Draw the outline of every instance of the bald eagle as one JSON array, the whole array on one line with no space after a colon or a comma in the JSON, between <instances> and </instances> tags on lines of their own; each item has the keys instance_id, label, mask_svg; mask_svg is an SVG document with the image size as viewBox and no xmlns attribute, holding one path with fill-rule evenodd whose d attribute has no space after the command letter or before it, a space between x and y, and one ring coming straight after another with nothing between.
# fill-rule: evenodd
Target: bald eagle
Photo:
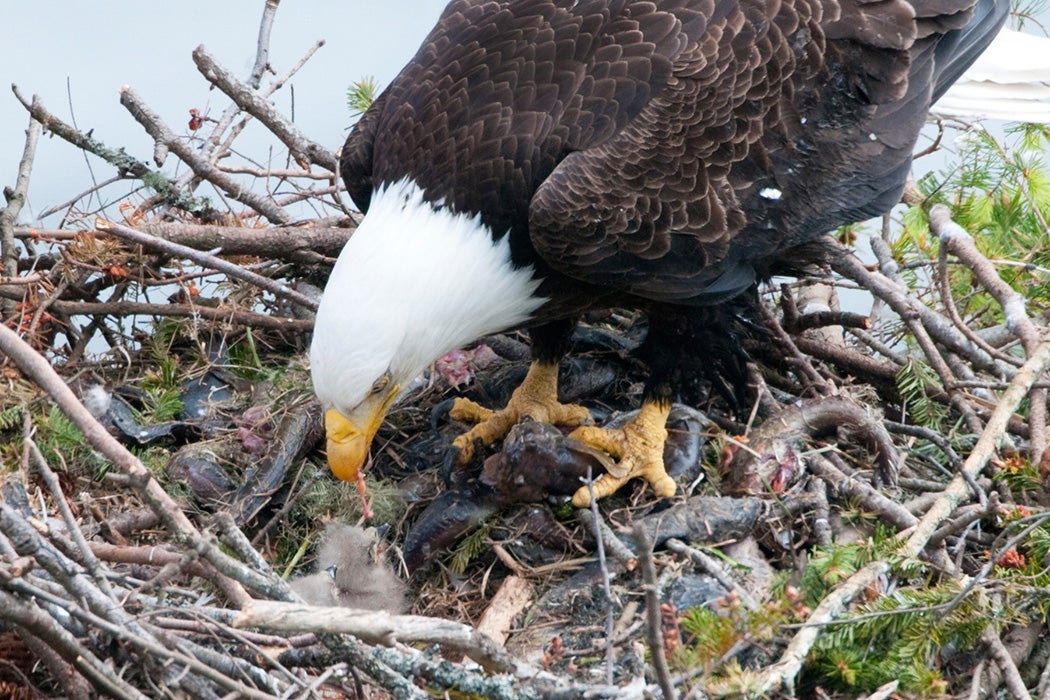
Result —
<instances>
[{"instance_id":1,"label":"bald eagle","mask_svg":"<svg viewBox=\"0 0 1050 700\"><path fill-rule=\"evenodd\" d=\"M338 258L321 299L311 347L311 372L316 393L324 406L329 464L338 478L357 480L376 430L403 389L438 357L488 334L523 327L531 331L533 361L527 376L504 409L491 410L458 398L451 415L478 424L453 442L462 463L470 460L476 442L497 442L521 416L578 428L573 435L609 453L617 463L594 485L597 498L609 495L632 477L643 477L661 498L676 491L661 462L666 418L676 389L716 358L710 347L727 344L717 311L793 259L813 240L838 226L887 212L899 199L927 110L996 35L1008 12L1008 0L453 0L409 63L362 116L341 150L340 175L364 217ZM636 307L649 315L649 334L641 350L651 369L638 418L620 431L590 427L587 409L557 402L557 368L577 319L586 311L614 306ZM581 487L573 503L588 504L590 492Z\"/></svg>"}]
</instances>

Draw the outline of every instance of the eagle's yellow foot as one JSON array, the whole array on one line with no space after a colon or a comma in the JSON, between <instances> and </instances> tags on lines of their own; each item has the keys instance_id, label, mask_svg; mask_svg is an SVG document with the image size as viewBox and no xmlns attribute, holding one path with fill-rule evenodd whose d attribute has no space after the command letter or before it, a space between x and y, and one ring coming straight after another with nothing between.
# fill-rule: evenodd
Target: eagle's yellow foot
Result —
<instances>
[{"instance_id":1,"label":"eagle's yellow foot","mask_svg":"<svg viewBox=\"0 0 1050 700\"><path fill-rule=\"evenodd\" d=\"M570 436L607 453L618 461L607 472L599 477L593 485L594 497L599 499L614 493L629 480L640 476L648 481L656 495L661 498L673 496L676 490L676 482L667 474L664 464L664 446L668 434L665 426L671 407L669 402L645 401L636 419L620 429L609 429L590 426L577 428ZM591 501L589 489L585 485L577 490L572 500L575 507L587 507Z\"/></svg>"},{"instance_id":2,"label":"eagle's yellow foot","mask_svg":"<svg viewBox=\"0 0 1050 700\"><path fill-rule=\"evenodd\" d=\"M559 403L557 399L558 364L534 361L521 385L514 391L505 408L498 411L487 409L468 399L457 397L448 415L457 420L478 423L472 429L453 440L453 447L458 450L458 462L463 465L472 459L476 440L488 445L505 437L512 427L526 416L540 422L572 427L592 422L589 410L579 405Z\"/></svg>"}]
</instances>

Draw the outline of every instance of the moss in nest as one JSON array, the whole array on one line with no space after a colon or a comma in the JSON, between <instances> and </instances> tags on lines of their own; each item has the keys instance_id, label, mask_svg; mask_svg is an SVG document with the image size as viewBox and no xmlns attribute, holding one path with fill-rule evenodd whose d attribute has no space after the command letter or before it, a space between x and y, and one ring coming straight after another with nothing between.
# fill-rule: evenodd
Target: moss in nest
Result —
<instances>
[{"instance_id":1,"label":"moss in nest","mask_svg":"<svg viewBox=\"0 0 1050 700\"><path fill-rule=\"evenodd\" d=\"M362 517L361 503L356 484L340 481L333 477L325 465L314 463L307 467L307 492L299 501L299 512L307 521L318 521L324 518L338 519L347 522L355 522ZM396 523L405 512L407 505L397 485L392 482L378 479L371 474L366 474L367 497L374 513L373 523Z\"/></svg>"},{"instance_id":2,"label":"moss in nest","mask_svg":"<svg viewBox=\"0 0 1050 700\"><path fill-rule=\"evenodd\" d=\"M57 407L51 406L47 413L39 417L36 423L37 429L35 440L48 463L56 470L64 466L75 476L85 476L91 478L97 478L109 469L108 463L90 447L80 430L67 419Z\"/></svg>"}]
</instances>

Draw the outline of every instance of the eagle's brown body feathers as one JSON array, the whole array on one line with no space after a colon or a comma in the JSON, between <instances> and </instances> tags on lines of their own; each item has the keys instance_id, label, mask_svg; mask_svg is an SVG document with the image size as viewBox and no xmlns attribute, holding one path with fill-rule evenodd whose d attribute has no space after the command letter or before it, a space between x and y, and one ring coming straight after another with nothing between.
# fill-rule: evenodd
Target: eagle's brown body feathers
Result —
<instances>
[{"instance_id":1,"label":"eagle's brown body feathers","mask_svg":"<svg viewBox=\"0 0 1050 700\"><path fill-rule=\"evenodd\" d=\"M547 307L551 317L611 298L700 303L722 300L745 290L787 250L840 225L886 211L899 198L915 141L934 94L990 41L1005 12L990 2L978 10L981 24L959 33L973 18L973 0L879 0L660 0L653 2L618 0L457 0L450 5L413 60L378 99L349 138L342 155L342 174L356 203L365 211L373 188L411 175L433 201L481 216L497 236L509 231L516 262L559 273L547 279L556 301ZM952 47L935 56L946 31Z\"/></svg>"}]
</instances>

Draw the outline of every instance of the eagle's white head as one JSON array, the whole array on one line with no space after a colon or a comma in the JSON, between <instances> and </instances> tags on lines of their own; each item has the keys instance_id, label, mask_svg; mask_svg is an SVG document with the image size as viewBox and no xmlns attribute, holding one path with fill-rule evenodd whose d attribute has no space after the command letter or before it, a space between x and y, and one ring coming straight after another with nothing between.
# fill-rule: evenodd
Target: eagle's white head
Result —
<instances>
[{"instance_id":1,"label":"eagle's white head","mask_svg":"<svg viewBox=\"0 0 1050 700\"><path fill-rule=\"evenodd\" d=\"M400 391L439 357L482 336L522 324L545 300L535 295L540 282L529 268L513 267L507 235L494 242L492 232L475 216L458 214L424 199L422 190L408 178L374 192L368 212L339 255L319 304L310 353L313 387L325 411L329 463L337 478L356 480L377 429Z\"/></svg>"}]
</instances>

